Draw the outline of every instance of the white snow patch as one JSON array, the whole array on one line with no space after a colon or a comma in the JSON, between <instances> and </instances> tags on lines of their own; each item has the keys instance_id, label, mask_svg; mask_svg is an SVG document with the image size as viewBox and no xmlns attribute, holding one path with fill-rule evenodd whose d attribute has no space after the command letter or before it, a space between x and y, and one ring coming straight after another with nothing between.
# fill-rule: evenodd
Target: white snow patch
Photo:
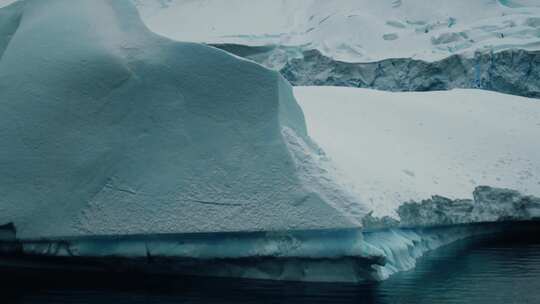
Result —
<instances>
[{"instance_id":1,"label":"white snow patch","mask_svg":"<svg viewBox=\"0 0 540 304\"><path fill-rule=\"evenodd\" d=\"M295 94L305 114L309 133L341 171L351 179L363 199L378 216L395 214L393 210L402 203L411 200L419 201L436 194L452 198L470 198L475 187L481 185L513 189L525 194L540 196L540 143L537 138L540 133L540 103L533 99L479 90L457 90L437 92L393 93L364 89L329 87L295 87Z\"/></svg>"},{"instance_id":2,"label":"white snow patch","mask_svg":"<svg viewBox=\"0 0 540 304\"><path fill-rule=\"evenodd\" d=\"M284 0L259 0L255 1L237 0L222 1L218 0L203 0L199 1L185 0L132 0L137 4L144 20L153 31L177 40L216 43L235 43L247 45L262 45L275 44L316 49L328 56L338 60L354 62L376 61L387 58L405 57L434 61L456 53L472 54L477 50L498 50L517 48L540 50L540 35L537 28L529 26L529 18L540 17L540 1L484 0L480 1L460 0L375 1L369 0L345 0L341 1L311 0L288 1Z\"/></svg>"}]
</instances>

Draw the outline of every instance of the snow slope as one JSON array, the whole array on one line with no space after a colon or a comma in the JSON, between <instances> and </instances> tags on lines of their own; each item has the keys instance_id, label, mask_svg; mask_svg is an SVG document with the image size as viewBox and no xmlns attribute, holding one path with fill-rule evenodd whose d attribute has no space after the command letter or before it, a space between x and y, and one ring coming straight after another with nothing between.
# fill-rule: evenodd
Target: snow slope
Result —
<instances>
[{"instance_id":1,"label":"snow slope","mask_svg":"<svg viewBox=\"0 0 540 304\"><path fill-rule=\"evenodd\" d=\"M291 87L278 73L204 45L175 42L153 34L144 26L131 2L119 0L28 0L0 9L0 92L0 224L14 223L18 239L110 235L337 228L358 227L364 209L332 177L326 167L331 168L324 155L308 138L302 112L293 96Z\"/></svg>"},{"instance_id":2,"label":"snow slope","mask_svg":"<svg viewBox=\"0 0 540 304\"><path fill-rule=\"evenodd\" d=\"M419 201L437 195L455 199L472 198L473 189L480 185L486 185L517 190L524 194L540 196L540 143L538 139L540 132L540 104L532 99L479 90L457 90L434 92L394 93L363 89L328 87L294 87L295 95L305 113L310 135L354 184L355 190L371 208L376 216L395 215L395 209L404 202L411 200Z\"/></svg>"},{"instance_id":3,"label":"snow slope","mask_svg":"<svg viewBox=\"0 0 540 304\"><path fill-rule=\"evenodd\" d=\"M334 59L352 62L367 62L390 58L411 58L432 61L441 59L457 53L472 54L476 51L495 51L513 48L540 50L540 2L533 0L384 0L380 1L364 0L300 0L296 1L280 0L258 0L254 1L238 0L223 1L219 0L132 0L137 4L144 20L153 31L177 40L213 43L233 43L252 46L271 45L296 46L305 49L315 49Z\"/></svg>"}]
</instances>

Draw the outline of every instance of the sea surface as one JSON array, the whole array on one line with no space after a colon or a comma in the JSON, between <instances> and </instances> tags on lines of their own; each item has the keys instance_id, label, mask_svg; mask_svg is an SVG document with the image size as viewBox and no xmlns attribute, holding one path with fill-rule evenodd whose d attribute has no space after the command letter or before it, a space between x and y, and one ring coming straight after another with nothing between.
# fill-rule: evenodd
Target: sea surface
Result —
<instances>
[{"instance_id":1,"label":"sea surface","mask_svg":"<svg viewBox=\"0 0 540 304\"><path fill-rule=\"evenodd\" d=\"M522 234L510 234L493 237L458 242L432 252L420 259L415 270L400 273L383 282L364 284L332 284L280 282L249 280L175 277L148 277L136 274L118 275L72 272L44 272L6 271L0 268L0 303L79 303L104 304L143 303L147 304L164 303L390 303L540 303L540 235L534 232Z\"/></svg>"}]
</instances>

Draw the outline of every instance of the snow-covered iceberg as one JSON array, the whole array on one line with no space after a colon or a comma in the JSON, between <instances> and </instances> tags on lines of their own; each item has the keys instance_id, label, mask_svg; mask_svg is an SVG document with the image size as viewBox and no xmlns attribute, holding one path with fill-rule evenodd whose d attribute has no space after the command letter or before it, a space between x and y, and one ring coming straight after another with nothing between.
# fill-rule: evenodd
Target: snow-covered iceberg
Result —
<instances>
[{"instance_id":1,"label":"snow-covered iceberg","mask_svg":"<svg viewBox=\"0 0 540 304\"><path fill-rule=\"evenodd\" d=\"M297 90L307 116L308 129L291 87L277 72L214 48L194 43L175 42L150 32L140 20L138 13L129 0L25 0L0 8L0 256L4 264L14 261L23 266L27 257L38 257L36 264L53 262L55 266L92 265L105 269L289 280L355 282L367 279L383 279L394 272L412 268L416 259L425 252L462 238L503 230L504 226L473 222L493 221L493 217L476 218L476 212L495 215L495 219L530 220L538 217L538 200L531 196L489 188L478 209L465 208L434 197L432 202L406 204L401 214L399 205L410 198L418 201L434 194L446 195L445 190L423 182L411 186L386 177L381 184L368 183L380 177L373 171L357 168L353 177L345 168L348 161L354 170L360 158L390 175L396 173L425 182L417 163L405 162L414 168L393 167L391 152L380 133L381 121L372 124L375 130L355 125L341 135L340 125L329 119L317 120L310 107L329 97L322 91L313 91L318 99L307 99ZM524 127L509 122L507 136L498 141L486 140L485 147L501 148L510 143L508 162L517 154L530 169L520 185L528 185L538 171L535 144L521 144L514 132L523 131L519 138L533 142L537 106L525 101L495 110L518 115ZM338 109L343 123L371 121L354 116L359 111L331 102L317 114L333 116ZM423 214L440 214L441 210L458 219L449 227L423 221ZM358 144L351 132L373 131L368 140L378 147L377 157L369 158L372 151ZM419 113L442 124L433 108L424 104L430 112ZM328 155L309 138L308 128L320 142ZM381 107L400 117L406 109ZM493 196L501 208L484 207ZM460 117L464 112L450 107L450 114ZM493 116L489 107L481 108L485 117ZM408 104L409 111L421 109ZM330 140L320 134L325 129ZM400 198L388 202L381 198ZM457 175L447 180L462 180ZM386 187L396 187L390 194Z\"/></svg>"},{"instance_id":2,"label":"snow-covered iceberg","mask_svg":"<svg viewBox=\"0 0 540 304\"><path fill-rule=\"evenodd\" d=\"M140 20L136 8L128 1L53 0L49 1L20 1L0 10L0 178L0 224L14 223L19 239L53 238L75 236L208 232L269 231L359 227L363 209L320 165L325 162L322 153L308 138L302 112L294 99L290 85L277 73L214 48L198 44L175 42L151 33Z\"/></svg>"}]
</instances>

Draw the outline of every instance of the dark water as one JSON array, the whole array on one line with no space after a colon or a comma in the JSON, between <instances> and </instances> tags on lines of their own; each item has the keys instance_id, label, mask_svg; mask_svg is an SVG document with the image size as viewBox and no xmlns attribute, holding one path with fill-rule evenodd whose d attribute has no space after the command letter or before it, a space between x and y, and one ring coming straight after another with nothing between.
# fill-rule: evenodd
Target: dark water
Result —
<instances>
[{"instance_id":1,"label":"dark water","mask_svg":"<svg viewBox=\"0 0 540 304\"><path fill-rule=\"evenodd\" d=\"M421 259L413 271L401 273L384 282L368 284L315 284L223 279L203 279L160 277L144 277L136 275L104 275L88 273L33 273L1 271L0 284L0 303L137 303L413 303L540 303L540 235L536 232L524 234L512 234L486 239L456 243L434 252Z\"/></svg>"}]
</instances>

